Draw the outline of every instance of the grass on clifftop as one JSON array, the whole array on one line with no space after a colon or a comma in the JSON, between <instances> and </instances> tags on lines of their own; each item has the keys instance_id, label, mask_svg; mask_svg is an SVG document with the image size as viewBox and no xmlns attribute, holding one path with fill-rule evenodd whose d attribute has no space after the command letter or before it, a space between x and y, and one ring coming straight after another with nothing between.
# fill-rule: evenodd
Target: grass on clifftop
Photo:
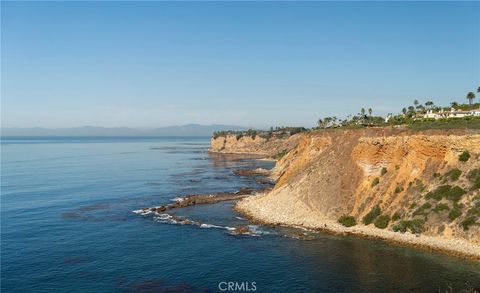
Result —
<instances>
[{"instance_id":1,"label":"grass on clifftop","mask_svg":"<svg viewBox=\"0 0 480 293\"><path fill-rule=\"evenodd\" d=\"M418 131L422 130L435 129L480 129L480 117L467 117L462 119L460 118L452 118L433 120L423 120L415 121L408 125L409 128L413 130L418 130Z\"/></svg>"}]
</instances>

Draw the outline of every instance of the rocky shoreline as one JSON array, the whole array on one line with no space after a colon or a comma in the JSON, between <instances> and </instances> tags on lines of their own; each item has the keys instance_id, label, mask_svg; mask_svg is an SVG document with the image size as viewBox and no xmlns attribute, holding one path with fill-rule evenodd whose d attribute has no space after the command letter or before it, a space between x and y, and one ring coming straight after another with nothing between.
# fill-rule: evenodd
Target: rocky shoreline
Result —
<instances>
[{"instance_id":1,"label":"rocky shoreline","mask_svg":"<svg viewBox=\"0 0 480 293\"><path fill-rule=\"evenodd\" d=\"M177 198L174 203L153 207L149 207L133 211L135 213L144 216L152 215L158 219L172 224L191 225L203 228L219 228L228 230L231 235L252 235L253 233L248 225L239 225L232 227L226 227L202 223L198 221L192 220L182 216L175 215L171 210L197 205L210 204L215 204L221 202L238 200L250 195L259 189L243 188L236 192L224 192L213 194L200 194Z\"/></svg>"},{"instance_id":2,"label":"rocky shoreline","mask_svg":"<svg viewBox=\"0 0 480 293\"><path fill-rule=\"evenodd\" d=\"M255 224L292 227L333 234L377 239L401 245L419 248L425 250L445 253L473 260L480 261L480 244L476 241L471 241L451 234L442 237L431 234L414 234L408 231L404 233L359 224L352 227L346 227L337 222L335 216L341 209L346 207L346 203L338 200L338 194L344 196L353 190L344 189L338 190L329 188L336 185L344 188L364 178L366 182L361 187L373 192L368 175L352 173L344 174L345 170L354 170L358 173L363 170L357 166L347 169L342 166L342 172L331 174L319 167L327 165L334 169L334 165L339 163L339 158L333 155L335 150L329 151L328 157L332 159L332 163L322 160L314 166L312 162L323 153L325 148L331 147L333 137L320 135L311 137L307 136L296 149L279 161L273 170L258 169L237 169L232 172L237 176L248 176L259 177L261 182L274 185L273 190L267 189L262 190L244 189L234 193L221 193L210 195L194 195L179 199L174 203L161 206L141 209L142 213L164 213L169 210L200 204L213 204L218 202L232 200L237 201L233 208ZM377 141L376 133L370 133L361 134L350 132L346 134L334 134L340 138L350 139L349 135L353 136L350 147L358 146L362 147L369 146L370 140ZM433 156L434 147L422 149L424 143L431 147L423 138L413 137L412 141L422 146L419 151L427 152L428 156ZM327 189L304 189L304 187L319 186L318 179L323 177L327 178ZM329 197L329 201L318 203L312 194L337 194ZM351 182L347 180L342 180L340 185L330 179L344 176L355 179ZM403 169L399 164L388 170L398 170L396 176L403 176ZM349 148L341 162L351 160L355 152L351 154ZM235 227L235 233L243 234L249 230L245 227ZM354 202L358 220L364 212L359 212L358 202ZM227 152L224 148L216 149L212 147L209 152ZM465 148L458 140L453 140L456 148ZM442 158L453 164L455 156ZM391 194L401 194L403 189L396 190ZM255 148L263 146L259 142L255 142ZM364 143L364 136L373 135ZM402 139L396 137L390 137L395 142ZM361 162L365 165L366 158L361 157ZM230 148L237 148L235 144L231 142ZM245 148L245 153L250 152L251 148ZM175 221L188 223L179 218ZM321 172L313 176L318 168ZM409 170L404 174L412 174ZM390 206L391 214L394 207ZM373 167L367 170L373 172ZM211 146L215 146L213 139ZM467 138L467 142L473 138ZM394 144L394 148L399 148Z\"/></svg>"},{"instance_id":3,"label":"rocky shoreline","mask_svg":"<svg viewBox=\"0 0 480 293\"><path fill-rule=\"evenodd\" d=\"M193 195L181 198L179 198L173 203L168 204L155 207L149 207L141 209L144 213L151 212L155 212L160 213L165 212L169 210L174 209L201 204L212 204L224 201L238 200L250 195L255 191L255 189L247 188L243 188L236 192L225 192L213 194L207 194Z\"/></svg>"},{"instance_id":4,"label":"rocky shoreline","mask_svg":"<svg viewBox=\"0 0 480 293\"><path fill-rule=\"evenodd\" d=\"M361 225L350 227L346 227L333 220L317 215L311 215L307 217L303 215L288 216L287 214L280 211L283 208L277 203L272 203L275 207L258 200L262 198L263 194L247 196L234 206L235 210L243 215L254 223L266 225L283 226L297 228L302 228L310 230L339 235L362 237L381 240L400 245L418 248L424 250L444 253L476 261L480 261L480 246L461 239L445 239L437 237L409 233L409 232L402 233Z\"/></svg>"}]
</instances>

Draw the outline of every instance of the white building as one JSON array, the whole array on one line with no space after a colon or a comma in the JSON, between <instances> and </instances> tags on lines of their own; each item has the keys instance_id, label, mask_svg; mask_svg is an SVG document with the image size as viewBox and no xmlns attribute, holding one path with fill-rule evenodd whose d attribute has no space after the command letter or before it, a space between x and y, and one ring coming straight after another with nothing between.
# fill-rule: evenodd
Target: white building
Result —
<instances>
[{"instance_id":1,"label":"white building","mask_svg":"<svg viewBox=\"0 0 480 293\"><path fill-rule=\"evenodd\" d=\"M443 109L438 112L434 112L433 110L428 110L426 114L422 117L425 118L431 118L435 119L446 118L463 118L469 116L471 116L480 117L480 109L474 110L470 110L466 111L458 110L451 108L450 111L444 111Z\"/></svg>"},{"instance_id":2,"label":"white building","mask_svg":"<svg viewBox=\"0 0 480 293\"><path fill-rule=\"evenodd\" d=\"M387 122L388 124L388 122L393 116L392 112L391 114L390 112L385 118L384 120L386 124Z\"/></svg>"}]
</instances>

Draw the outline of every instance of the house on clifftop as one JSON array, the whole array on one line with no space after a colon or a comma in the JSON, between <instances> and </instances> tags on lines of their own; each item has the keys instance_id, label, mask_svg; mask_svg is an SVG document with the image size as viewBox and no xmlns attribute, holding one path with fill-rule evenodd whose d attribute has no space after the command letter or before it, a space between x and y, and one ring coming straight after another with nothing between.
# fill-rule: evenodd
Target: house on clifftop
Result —
<instances>
[{"instance_id":1,"label":"house on clifftop","mask_svg":"<svg viewBox=\"0 0 480 293\"><path fill-rule=\"evenodd\" d=\"M424 114L422 118L438 119L445 118L462 118L470 116L479 117L480 117L480 109L468 110L457 110L451 107L450 111L441 110L437 112L435 112L431 109L426 112L426 114Z\"/></svg>"}]
</instances>

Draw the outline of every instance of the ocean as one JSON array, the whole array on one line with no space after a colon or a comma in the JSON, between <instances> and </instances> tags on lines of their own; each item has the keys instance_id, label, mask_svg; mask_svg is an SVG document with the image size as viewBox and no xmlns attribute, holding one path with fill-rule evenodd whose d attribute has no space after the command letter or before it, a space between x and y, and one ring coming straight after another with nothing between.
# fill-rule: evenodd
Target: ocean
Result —
<instances>
[{"instance_id":1,"label":"ocean","mask_svg":"<svg viewBox=\"0 0 480 293\"><path fill-rule=\"evenodd\" d=\"M465 288L480 287L480 264L455 257L388 244L382 241L329 235L295 229L254 225L232 210L232 202L192 206L175 211L179 215L198 222L204 225L181 225L164 218L134 213L138 209L169 203L176 198L189 195L237 191L244 187L261 188L265 185L254 177L235 176L232 171L243 168L272 168L274 163L246 156L211 155L207 151L210 142L208 137L120 138L13 138L3 137L1 144L1 292L218 292L235 283L237 291L250 292L438 292L456 292ZM230 228L239 225L250 225L253 235L232 235ZM300 233L307 233L309 240L296 239Z\"/></svg>"}]
</instances>

